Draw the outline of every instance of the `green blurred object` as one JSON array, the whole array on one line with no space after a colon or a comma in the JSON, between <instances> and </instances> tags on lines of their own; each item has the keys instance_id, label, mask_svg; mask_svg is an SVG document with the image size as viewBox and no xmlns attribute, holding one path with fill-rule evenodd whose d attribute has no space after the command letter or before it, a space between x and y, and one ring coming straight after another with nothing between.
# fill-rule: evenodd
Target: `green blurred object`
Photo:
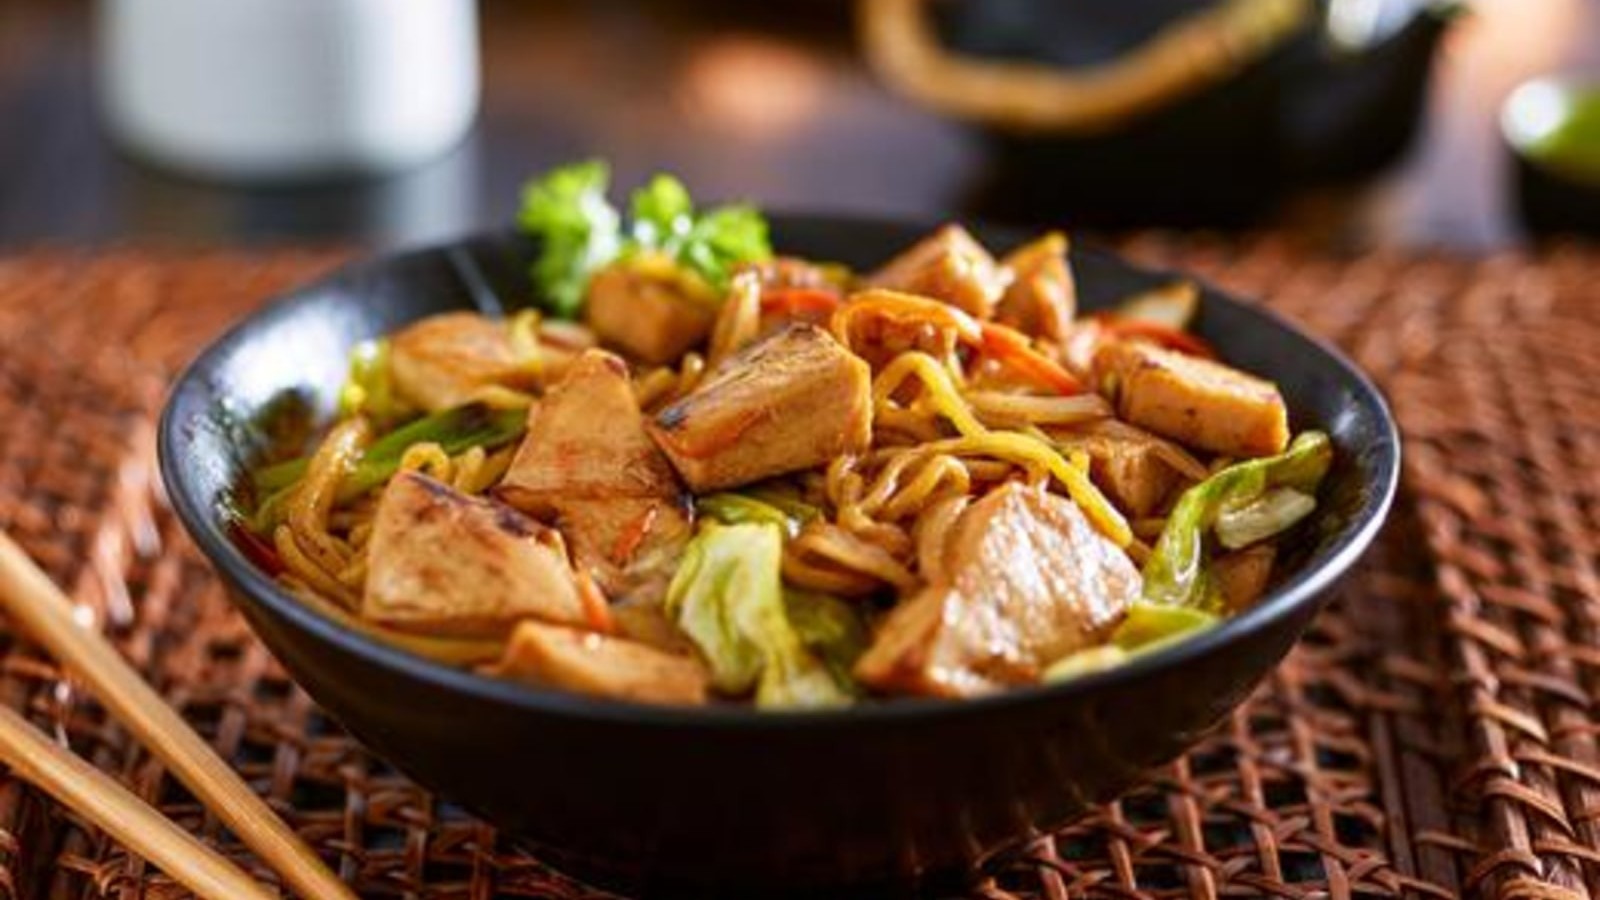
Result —
<instances>
[{"instance_id":1,"label":"green blurred object","mask_svg":"<svg viewBox=\"0 0 1600 900\"><path fill-rule=\"evenodd\" d=\"M1512 93L1501 110L1501 131L1511 150L1515 168L1516 206L1526 227L1535 232L1573 232L1600 233L1600 83L1573 78L1546 77L1527 82Z\"/></svg>"},{"instance_id":2,"label":"green blurred object","mask_svg":"<svg viewBox=\"0 0 1600 900\"><path fill-rule=\"evenodd\" d=\"M1506 137L1524 157L1565 177L1600 186L1600 85L1541 79L1523 85L1507 100L1503 120Z\"/></svg>"}]
</instances>

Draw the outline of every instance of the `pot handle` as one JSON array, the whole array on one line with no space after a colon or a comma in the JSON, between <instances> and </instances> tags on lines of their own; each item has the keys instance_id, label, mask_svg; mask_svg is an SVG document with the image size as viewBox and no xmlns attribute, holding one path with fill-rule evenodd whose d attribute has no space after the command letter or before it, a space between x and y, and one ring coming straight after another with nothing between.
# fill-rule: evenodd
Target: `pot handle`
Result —
<instances>
[{"instance_id":1,"label":"pot handle","mask_svg":"<svg viewBox=\"0 0 1600 900\"><path fill-rule=\"evenodd\" d=\"M1113 61L1069 69L1033 63L998 61L953 53L942 45L925 9L930 0L858 0L858 24L867 59L883 79L904 94L942 113L1015 131L1092 133L1107 131L1140 114L1225 79L1287 38L1313 15L1313 0L1227 0L1179 19L1144 44Z\"/></svg>"}]
</instances>

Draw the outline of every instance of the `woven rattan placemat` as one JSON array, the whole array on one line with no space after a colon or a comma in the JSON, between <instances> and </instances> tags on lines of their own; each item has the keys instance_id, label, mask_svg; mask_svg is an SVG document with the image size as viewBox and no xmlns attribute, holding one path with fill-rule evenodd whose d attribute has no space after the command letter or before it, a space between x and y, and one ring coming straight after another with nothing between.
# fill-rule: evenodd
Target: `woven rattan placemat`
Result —
<instances>
[{"instance_id":1,"label":"woven rattan placemat","mask_svg":"<svg viewBox=\"0 0 1600 900\"><path fill-rule=\"evenodd\" d=\"M1586 897L1600 893L1600 753L1593 709L1600 672L1600 305L1600 256L1573 249L1471 261L1394 255L1341 258L1304 255L1278 240L1144 236L1124 248L1140 260L1187 268L1266 303L1351 352L1393 398L1408 438L1406 484L1390 529L1307 639L1221 730L1127 797L973 876L973 897ZM335 264L333 254L117 253L38 252L0 260L0 523L103 621L126 653L364 896L431 899L602 896L551 871L485 826L412 785L354 743L293 686L230 608L217 583L162 505L152 469L154 420L166 382L205 339L269 295ZM32 790L0 777L0 898L178 898L184 892ZM0 628L0 700L28 710L37 722L186 825L237 854L215 821L49 663Z\"/></svg>"}]
</instances>

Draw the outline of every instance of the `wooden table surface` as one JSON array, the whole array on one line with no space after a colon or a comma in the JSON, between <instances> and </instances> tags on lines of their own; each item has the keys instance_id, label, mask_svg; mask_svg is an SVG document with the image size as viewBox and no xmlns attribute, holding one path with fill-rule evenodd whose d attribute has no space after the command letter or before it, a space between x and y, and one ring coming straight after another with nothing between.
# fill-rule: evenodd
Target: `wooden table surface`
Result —
<instances>
[{"instance_id":1,"label":"wooden table surface","mask_svg":"<svg viewBox=\"0 0 1600 900\"><path fill-rule=\"evenodd\" d=\"M382 245L430 240L509 218L523 177L551 164L591 153L611 158L625 182L659 168L677 171L704 196L756 198L767 205L877 213L960 214L965 190L985 171L984 149L967 131L889 95L865 70L853 43L846 0L635 2L631 0L483 0L485 75L483 108L475 133L452 154L408 174L363 184L273 190L202 184L161 172L120 156L101 133L95 107L91 4L86 0L0 0L0 248L47 243L171 240L206 244L330 240ZM1298 230L1314 240L1355 246L1440 244L1477 250L1518 240L1506 195L1506 162L1495 131L1496 108L1510 89L1527 76L1600 63L1600 0L1477 0L1474 16L1456 26L1441 54L1422 138L1394 170L1363 188L1316 192L1293 199L1261 224Z\"/></svg>"}]
</instances>

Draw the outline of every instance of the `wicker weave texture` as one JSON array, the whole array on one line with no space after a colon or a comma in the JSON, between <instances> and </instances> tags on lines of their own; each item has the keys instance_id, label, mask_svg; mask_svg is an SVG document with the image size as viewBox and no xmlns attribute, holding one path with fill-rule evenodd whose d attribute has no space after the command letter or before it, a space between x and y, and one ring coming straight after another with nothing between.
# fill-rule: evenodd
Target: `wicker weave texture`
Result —
<instances>
[{"instance_id":1,"label":"wicker weave texture","mask_svg":"<svg viewBox=\"0 0 1600 900\"><path fill-rule=\"evenodd\" d=\"M1135 258L1190 270L1267 304L1349 351L1391 394L1408 438L1407 483L1390 529L1307 639L1221 731L1122 800L973 874L972 897L1588 897L1600 888L1600 771L1591 706L1600 660L1595 641L1600 606L1600 313L1586 302L1600 276L1600 257L1572 248L1471 262L1390 255L1353 260L1304 255L1282 241L1143 235L1124 246ZM0 521L115 635L125 653L364 896L421 898L594 897L601 894L563 877L385 767L322 715L251 636L161 503L151 467L154 421L164 386L189 354L263 298L335 264L334 254L153 254L128 251L86 256L46 252L0 260ZM0 777L0 899L183 897L169 881L27 787ZM0 632L0 696L187 826L252 864L162 768L23 642Z\"/></svg>"}]
</instances>

